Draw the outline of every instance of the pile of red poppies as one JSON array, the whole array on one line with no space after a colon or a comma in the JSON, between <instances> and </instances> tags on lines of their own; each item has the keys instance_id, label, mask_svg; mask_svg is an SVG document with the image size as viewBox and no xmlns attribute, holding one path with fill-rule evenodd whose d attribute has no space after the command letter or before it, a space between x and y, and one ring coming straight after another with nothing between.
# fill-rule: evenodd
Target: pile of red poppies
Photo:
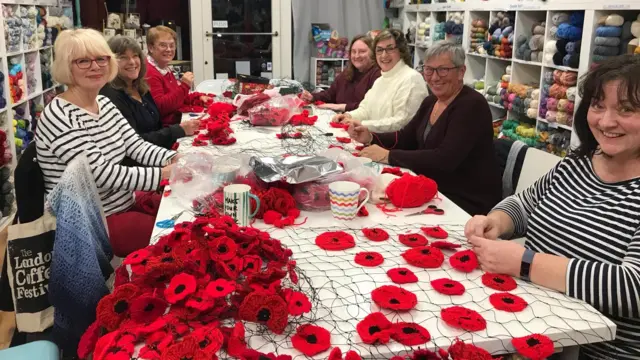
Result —
<instances>
[{"instance_id":1,"label":"pile of red poppies","mask_svg":"<svg viewBox=\"0 0 640 360\"><path fill-rule=\"evenodd\" d=\"M220 112L215 115L210 116L207 120L203 120L200 125L201 131L194 139L192 143L193 146L205 146L210 143L216 145L230 145L235 143L236 139L230 135L234 132L233 131L230 126L230 120L229 113L224 112Z\"/></svg>"},{"instance_id":2,"label":"pile of red poppies","mask_svg":"<svg viewBox=\"0 0 640 360\"><path fill-rule=\"evenodd\" d=\"M179 108L180 113L185 113L192 112L199 113L204 112L207 107L213 103L213 99L216 95L197 92L190 92L186 97L183 106ZM205 99L208 98L206 102L202 100Z\"/></svg>"}]
</instances>

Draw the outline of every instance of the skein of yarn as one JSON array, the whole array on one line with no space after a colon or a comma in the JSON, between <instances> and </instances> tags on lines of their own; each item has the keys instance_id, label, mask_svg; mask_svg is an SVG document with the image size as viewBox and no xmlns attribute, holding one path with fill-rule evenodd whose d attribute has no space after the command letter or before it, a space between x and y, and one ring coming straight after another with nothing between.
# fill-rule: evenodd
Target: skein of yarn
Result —
<instances>
[{"instance_id":1,"label":"skein of yarn","mask_svg":"<svg viewBox=\"0 0 640 360\"><path fill-rule=\"evenodd\" d=\"M438 189L437 185L435 181L422 175L415 176L407 173L405 173L401 178L393 180L387 187L385 191L386 196L395 207L400 208L411 208L421 206L431 200L437 195Z\"/></svg>"}]
</instances>

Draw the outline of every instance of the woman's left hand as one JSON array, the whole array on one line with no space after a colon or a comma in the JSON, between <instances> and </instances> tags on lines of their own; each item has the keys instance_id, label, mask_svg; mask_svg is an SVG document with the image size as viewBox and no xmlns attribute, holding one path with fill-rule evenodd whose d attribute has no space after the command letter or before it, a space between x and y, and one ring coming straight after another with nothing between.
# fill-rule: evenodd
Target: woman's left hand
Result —
<instances>
[{"instance_id":1,"label":"woman's left hand","mask_svg":"<svg viewBox=\"0 0 640 360\"><path fill-rule=\"evenodd\" d=\"M366 147L360 152L360 156L369 158L374 161L384 163L388 163L389 150L383 148L377 145L373 145Z\"/></svg>"},{"instance_id":2,"label":"woman's left hand","mask_svg":"<svg viewBox=\"0 0 640 360\"><path fill-rule=\"evenodd\" d=\"M493 273L504 274L516 277L519 277L520 273L521 263L525 248L521 245L513 241L497 240L491 240L476 236L471 236L468 240L477 256L480 265L483 271Z\"/></svg>"},{"instance_id":3,"label":"woman's left hand","mask_svg":"<svg viewBox=\"0 0 640 360\"><path fill-rule=\"evenodd\" d=\"M346 105L347 104L336 104L327 103L319 105L316 107L323 109L327 109L332 110L337 112L341 112L345 111Z\"/></svg>"}]
</instances>

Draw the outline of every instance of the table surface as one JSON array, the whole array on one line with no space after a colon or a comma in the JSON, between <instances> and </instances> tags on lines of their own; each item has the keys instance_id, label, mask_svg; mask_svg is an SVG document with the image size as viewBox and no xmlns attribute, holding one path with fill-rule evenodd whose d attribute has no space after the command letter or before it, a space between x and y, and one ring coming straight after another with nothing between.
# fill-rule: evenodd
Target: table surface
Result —
<instances>
[{"instance_id":1,"label":"table surface","mask_svg":"<svg viewBox=\"0 0 640 360\"><path fill-rule=\"evenodd\" d=\"M540 286L518 280L518 288L510 293L521 296L530 305L523 311L516 314L495 310L488 300L490 294L497 292L482 285L480 269L466 274L452 269L447 260L439 269L421 269L407 264L400 255L408 248L398 242L398 235L419 232L421 226L439 225L449 232L449 241L468 247L463 234L464 225L470 216L440 193L437 206L445 210L445 215L404 216L420 209L411 209L386 215L373 205L366 205L371 215L345 222L334 219L330 212L302 212L300 219L308 217L304 225L277 229L258 221L253 225L270 232L273 238L279 239L292 250L302 279L301 285L316 307L300 323L312 323L324 327L332 333L332 346L340 346L343 351L354 349L367 358L387 358L400 351L412 349L393 341L385 345L371 346L362 343L355 329L357 323L370 313L379 310L371 299L370 292L381 285L393 285L385 272L394 267L408 267L418 276L419 282L400 286L417 294L418 306L412 311L399 313L382 310L392 322L402 321L419 323L430 332L432 340L426 344L426 348L448 347L456 337L481 347L492 353L508 353L515 352L510 342L511 338L537 333L548 335L558 348L611 340L615 337L615 324L588 304ZM192 147L190 138L180 139L180 153L207 152L217 156L239 154L262 155L283 155L297 140L278 140L275 135L281 128L253 128L241 122L231 122L238 143L230 146ZM487 321L487 329L476 332L467 332L447 326L440 318L440 309L454 305L461 305L479 312ZM261 331L253 324L247 324L247 339L249 346L262 352L274 352L291 355L295 358L306 358L292 347L289 336L279 336ZM306 144L316 151L323 151L330 144L338 144L334 136L348 136L344 130L329 127L328 122L333 112L325 110L315 110L319 117L313 142ZM324 231L344 230L356 237L356 247L348 250L336 252L322 250L315 245L315 237ZM443 277L461 281L467 290L462 296L447 296L434 291L429 281ZM174 194L163 198L158 215L158 221L169 218L185 209L185 204ZM380 266L368 268L357 265L353 260L355 254L362 251L376 251L383 255L385 262ZM375 242L367 240L361 232L362 227L382 227L391 234L389 241ZM170 231L155 227L151 242ZM190 220L192 215L184 212L178 221ZM326 358L329 352L319 354L315 358ZM195 114L185 114L183 118L190 118ZM353 150L353 143L344 146ZM444 251L447 258L453 251Z\"/></svg>"}]
</instances>

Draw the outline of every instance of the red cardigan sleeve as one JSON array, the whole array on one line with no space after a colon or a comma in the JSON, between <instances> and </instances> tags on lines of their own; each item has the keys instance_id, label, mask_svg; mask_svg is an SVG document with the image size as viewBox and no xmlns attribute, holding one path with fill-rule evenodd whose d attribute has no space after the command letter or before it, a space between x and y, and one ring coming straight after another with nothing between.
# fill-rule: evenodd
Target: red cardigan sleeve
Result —
<instances>
[{"instance_id":1,"label":"red cardigan sleeve","mask_svg":"<svg viewBox=\"0 0 640 360\"><path fill-rule=\"evenodd\" d=\"M147 64L148 69L146 79L149 85L151 94L159 110L161 117L164 117L177 111L183 105L190 90L189 86L181 81L177 86L164 77L151 64Z\"/></svg>"}]
</instances>

